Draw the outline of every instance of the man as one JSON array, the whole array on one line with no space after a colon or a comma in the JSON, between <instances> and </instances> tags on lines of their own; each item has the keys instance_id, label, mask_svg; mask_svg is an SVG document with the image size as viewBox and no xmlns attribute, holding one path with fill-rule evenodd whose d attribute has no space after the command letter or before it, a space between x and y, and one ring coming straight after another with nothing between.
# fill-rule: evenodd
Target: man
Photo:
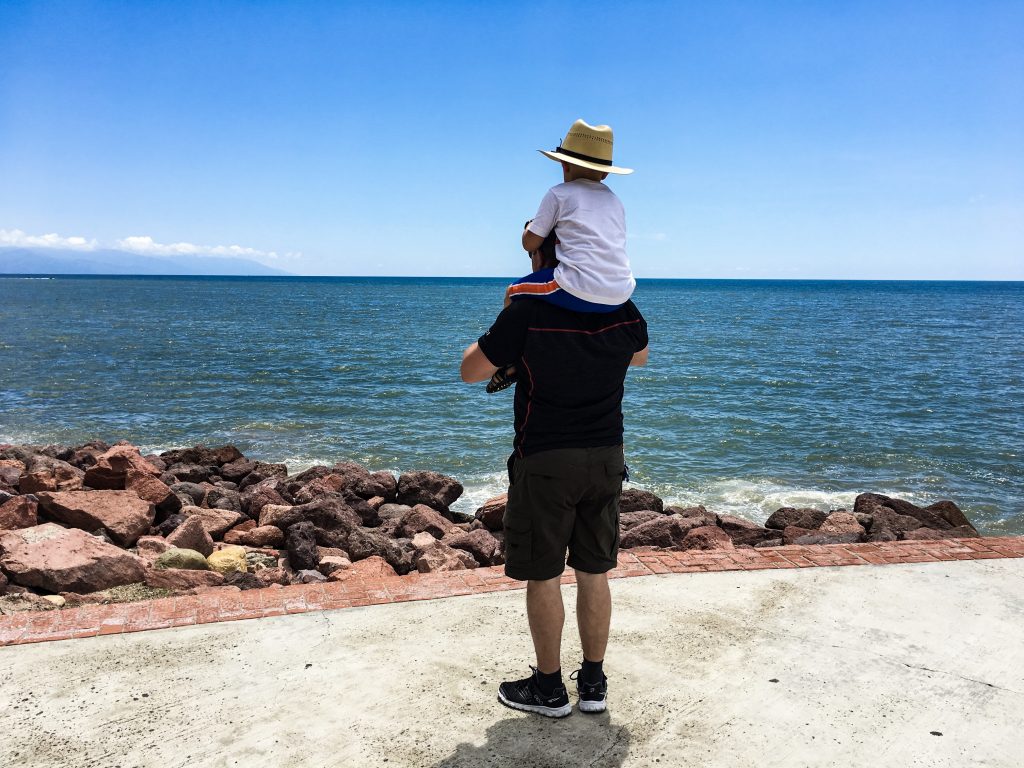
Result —
<instances>
[{"instance_id":1,"label":"man","mask_svg":"<svg viewBox=\"0 0 1024 768\"><path fill-rule=\"evenodd\" d=\"M584 657L582 666L570 679L576 678L580 712L605 712L608 682L602 668L608 637L612 604L606 573L615 566L618 547L618 502L624 477L622 398L627 367L647 364L647 323L631 301L608 313L578 313L540 300L513 301L502 311L489 331L464 351L461 378L468 383L484 381L508 366L514 366L516 381L514 412L515 449L508 462L510 484L504 520L507 576L527 582L527 613L538 665L529 678L501 683L497 697L505 706L550 717L565 717L572 711L561 673L560 650L564 613L559 580L566 564L575 569L577 585L577 618ZM540 250L531 251L535 271L545 264Z\"/></svg>"}]
</instances>

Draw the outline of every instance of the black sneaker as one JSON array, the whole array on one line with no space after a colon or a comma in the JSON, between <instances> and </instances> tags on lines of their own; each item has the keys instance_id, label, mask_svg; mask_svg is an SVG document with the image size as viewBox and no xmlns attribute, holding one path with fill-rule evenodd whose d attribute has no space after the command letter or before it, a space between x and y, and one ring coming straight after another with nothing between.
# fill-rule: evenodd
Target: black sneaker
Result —
<instances>
[{"instance_id":1,"label":"black sneaker","mask_svg":"<svg viewBox=\"0 0 1024 768\"><path fill-rule=\"evenodd\" d=\"M533 673L530 677L521 680L503 682L499 687L498 698L501 703L513 709L539 714L547 717L560 718L570 715L572 709L565 686L559 686L549 695L544 695L540 690L536 681L537 669L531 666Z\"/></svg>"},{"instance_id":2,"label":"black sneaker","mask_svg":"<svg viewBox=\"0 0 1024 768\"><path fill-rule=\"evenodd\" d=\"M580 711L586 713L597 713L604 712L607 707L607 677L602 674L602 678L600 682L590 684L583 682L579 679L581 669L570 674L570 679L577 681L577 689L579 698L578 705Z\"/></svg>"}]
</instances>

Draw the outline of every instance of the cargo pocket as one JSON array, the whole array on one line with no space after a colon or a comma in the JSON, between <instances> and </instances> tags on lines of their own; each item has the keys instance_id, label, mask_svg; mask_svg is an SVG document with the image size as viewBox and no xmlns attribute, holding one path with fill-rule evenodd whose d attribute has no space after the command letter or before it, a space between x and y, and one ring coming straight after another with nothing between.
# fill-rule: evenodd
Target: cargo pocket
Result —
<instances>
[{"instance_id":1,"label":"cargo pocket","mask_svg":"<svg viewBox=\"0 0 1024 768\"><path fill-rule=\"evenodd\" d=\"M527 564L533 559L532 544L532 528L529 520L517 520L512 522L510 526L506 521L504 533L504 547L506 561L511 564Z\"/></svg>"}]
</instances>

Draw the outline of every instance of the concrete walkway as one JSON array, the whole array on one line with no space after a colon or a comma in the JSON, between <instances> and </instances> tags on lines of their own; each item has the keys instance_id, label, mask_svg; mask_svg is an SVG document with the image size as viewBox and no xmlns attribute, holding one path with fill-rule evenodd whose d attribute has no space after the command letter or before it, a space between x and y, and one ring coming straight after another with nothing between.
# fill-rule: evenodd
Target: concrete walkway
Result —
<instances>
[{"instance_id":1,"label":"concrete walkway","mask_svg":"<svg viewBox=\"0 0 1024 768\"><path fill-rule=\"evenodd\" d=\"M495 701L499 680L526 672L530 657L522 591L504 592L0 648L0 766L275 766L543 767L548 766L889 766L1020 767L1024 761L1024 558L923 564L664 575L617 580L612 585L615 609L609 658L610 714L553 721L512 712ZM569 672L580 657L577 632L568 624L563 662Z\"/></svg>"}]
</instances>

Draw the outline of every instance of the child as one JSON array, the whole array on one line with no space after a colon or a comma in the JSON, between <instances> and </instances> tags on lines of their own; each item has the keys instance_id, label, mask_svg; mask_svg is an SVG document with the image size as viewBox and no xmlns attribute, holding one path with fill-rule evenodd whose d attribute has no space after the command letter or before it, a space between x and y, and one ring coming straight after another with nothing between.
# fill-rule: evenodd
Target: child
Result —
<instances>
[{"instance_id":1,"label":"child","mask_svg":"<svg viewBox=\"0 0 1024 768\"><path fill-rule=\"evenodd\" d=\"M635 287L625 247L625 219L623 206L615 194L602 182L609 173L628 174L633 170L612 166L613 131L609 126L592 126L578 119L570 129L560 146L552 151L538 150L545 156L562 164L564 182L550 189L542 200L537 214L527 225L522 236L523 247L532 255L555 230L557 237L557 267L539 269L512 284L506 291L506 303L526 297L539 298L565 308L585 312L611 312L629 299Z\"/></svg>"}]
</instances>

